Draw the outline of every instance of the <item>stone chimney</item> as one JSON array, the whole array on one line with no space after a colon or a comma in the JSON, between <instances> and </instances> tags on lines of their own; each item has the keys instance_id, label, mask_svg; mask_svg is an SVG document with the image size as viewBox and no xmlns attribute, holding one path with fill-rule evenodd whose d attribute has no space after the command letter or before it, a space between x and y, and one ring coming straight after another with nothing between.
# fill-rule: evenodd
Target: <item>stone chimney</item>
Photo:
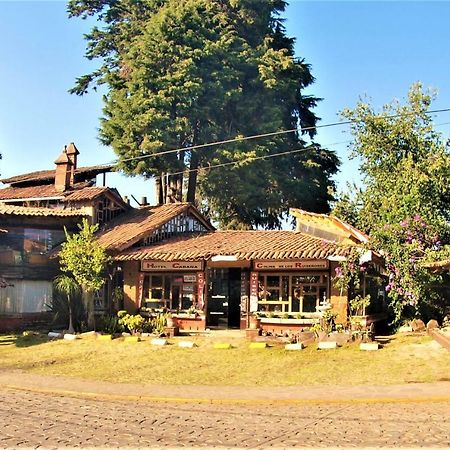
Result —
<instances>
[{"instance_id":1,"label":"stone chimney","mask_svg":"<svg viewBox=\"0 0 450 450\"><path fill-rule=\"evenodd\" d=\"M68 156L66 152L66 146L61 154L55 162L56 167L55 170L55 189L59 192L64 192L70 185L73 164L71 160Z\"/></svg>"},{"instance_id":2,"label":"stone chimney","mask_svg":"<svg viewBox=\"0 0 450 450\"><path fill-rule=\"evenodd\" d=\"M77 168L77 155L79 155L79 152L77 148L73 142L66 147L66 153L68 157L72 163L71 169L71 173L70 184L73 185L75 181L74 179L74 175L75 171Z\"/></svg>"}]
</instances>

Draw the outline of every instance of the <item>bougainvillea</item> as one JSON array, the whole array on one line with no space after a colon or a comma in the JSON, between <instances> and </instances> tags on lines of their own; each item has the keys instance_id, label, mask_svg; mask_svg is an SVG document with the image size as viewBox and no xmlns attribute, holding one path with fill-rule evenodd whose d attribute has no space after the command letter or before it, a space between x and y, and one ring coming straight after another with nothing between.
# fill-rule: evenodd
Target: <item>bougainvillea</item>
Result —
<instances>
[{"instance_id":1,"label":"bougainvillea","mask_svg":"<svg viewBox=\"0 0 450 450\"><path fill-rule=\"evenodd\" d=\"M439 227L426 222L419 214L400 220L397 224L387 224L380 230L374 232L372 239L372 245L383 250L388 276L386 290L397 322L404 318L415 315L421 315L427 305L434 302L437 308L437 299L429 287L440 280L440 275L434 274L426 268L424 263L428 260L435 260L447 255L447 248L443 246L444 237L438 232Z\"/></svg>"}]
</instances>

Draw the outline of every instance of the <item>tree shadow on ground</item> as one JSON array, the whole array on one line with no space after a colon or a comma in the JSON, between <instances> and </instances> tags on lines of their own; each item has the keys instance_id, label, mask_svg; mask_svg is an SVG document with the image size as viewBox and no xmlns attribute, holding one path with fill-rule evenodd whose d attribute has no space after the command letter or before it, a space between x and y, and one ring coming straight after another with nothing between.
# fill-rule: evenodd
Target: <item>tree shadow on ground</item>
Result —
<instances>
[{"instance_id":1,"label":"tree shadow on ground","mask_svg":"<svg viewBox=\"0 0 450 450\"><path fill-rule=\"evenodd\" d=\"M29 335L15 334L9 334L7 335L0 335L0 346L9 346L13 345L19 348L24 348L42 344L50 341L49 340L48 336L44 334L33 334Z\"/></svg>"}]
</instances>

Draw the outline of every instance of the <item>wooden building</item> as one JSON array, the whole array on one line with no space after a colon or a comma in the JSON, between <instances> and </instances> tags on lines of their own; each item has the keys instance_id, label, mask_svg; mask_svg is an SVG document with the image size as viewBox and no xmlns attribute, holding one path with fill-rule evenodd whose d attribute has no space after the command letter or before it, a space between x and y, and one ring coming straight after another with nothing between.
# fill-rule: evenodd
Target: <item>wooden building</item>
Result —
<instances>
[{"instance_id":1,"label":"wooden building","mask_svg":"<svg viewBox=\"0 0 450 450\"><path fill-rule=\"evenodd\" d=\"M180 328L198 330L215 327L228 328L244 328L248 326L251 314L259 312L263 328L274 332L308 327L318 321L317 307L324 301L331 302L340 322L346 322L348 314L347 293L336 288L333 279L338 262L346 257L349 247L362 244L365 235L339 221L327 225L328 237L321 236L323 230L295 231L216 231L191 204L175 203L136 210L113 220L99 236L99 242L111 253L123 272L125 307L130 313L169 310L176 316ZM307 213L295 209L296 218L310 219ZM378 296L382 287L379 281L372 294ZM316 216L315 221L326 222L328 215L319 220Z\"/></svg>"},{"instance_id":2,"label":"wooden building","mask_svg":"<svg viewBox=\"0 0 450 450\"><path fill-rule=\"evenodd\" d=\"M55 169L24 174L1 180L7 187L0 189L0 227L3 231L0 235L0 277L5 281L4 286L0 291L0 331L23 327L47 318L48 305L52 302L52 280L59 272L56 260L50 260L47 254L64 240L64 227L69 231L77 231L77 225L85 217L92 223L103 224L130 209L116 190L103 186L95 186L95 176L111 171L111 166L77 167L78 150L73 143L66 147L55 162Z\"/></svg>"}]
</instances>

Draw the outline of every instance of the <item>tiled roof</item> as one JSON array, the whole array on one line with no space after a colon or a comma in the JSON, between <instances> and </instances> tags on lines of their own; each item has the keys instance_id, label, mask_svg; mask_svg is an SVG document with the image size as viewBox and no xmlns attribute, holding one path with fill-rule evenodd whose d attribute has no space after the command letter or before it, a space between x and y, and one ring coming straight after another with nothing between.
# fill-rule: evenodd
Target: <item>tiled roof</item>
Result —
<instances>
[{"instance_id":1,"label":"tiled roof","mask_svg":"<svg viewBox=\"0 0 450 450\"><path fill-rule=\"evenodd\" d=\"M92 200L97 197L111 190L106 187L92 187L87 187L79 190L75 190L71 192L69 190L65 196L64 202L75 201Z\"/></svg>"},{"instance_id":2,"label":"tiled roof","mask_svg":"<svg viewBox=\"0 0 450 450\"><path fill-rule=\"evenodd\" d=\"M11 205L4 205L0 204L0 215L8 215L31 216L54 216L58 217L79 216L85 216L89 214L81 210L67 209L58 209L42 208L26 207Z\"/></svg>"},{"instance_id":3,"label":"tiled roof","mask_svg":"<svg viewBox=\"0 0 450 450\"><path fill-rule=\"evenodd\" d=\"M138 247L123 251L116 256L115 260L139 260L146 259L168 261L178 260L189 261L208 259L216 255L231 255L240 260L265 259L269 260L288 259L321 259L333 256L346 256L349 247L338 246L336 243L294 231L216 231L207 234L170 239L147 247Z\"/></svg>"},{"instance_id":4,"label":"tiled roof","mask_svg":"<svg viewBox=\"0 0 450 450\"><path fill-rule=\"evenodd\" d=\"M39 182L45 185L45 182L52 183L55 178L55 169L47 170L39 171L18 175L0 180L0 182L7 184L17 184L34 183ZM98 174L109 172L115 167L112 165L100 165L96 166L89 166L77 168L75 171L75 181L83 181L92 178Z\"/></svg>"},{"instance_id":5,"label":"tiled roof","mask_svg":"<svg viewBox=\"0 0 450 450\"><path fill-rule=\"evenodd\" d=\"M57 191L53 185L46 185L23 187L11 187L0 189L0 201L3 200L35 199L56 198L66 202L73 201L91 200L106 192L112 190L106 187L101 187L91 186L91 183L87 182L77 183L64 192Z\"/></svg>"},{"instance_id":6,"label":"tiled roof","mask_svg":"<svg viewBox=\"0 0 450 450\"><path fill-rule=\"evenodd\" d=\"M211 225L204 220L193 205L189 203L172 203L158 206L154 206L137 209L132 209L108 223L107 228L98 233L98 242L105 248L110 251L120 251L129 247L150 234L175 217L184 212L189 210L203 223L207 229L214 229Z\"/></svg>"}]
</instances>

